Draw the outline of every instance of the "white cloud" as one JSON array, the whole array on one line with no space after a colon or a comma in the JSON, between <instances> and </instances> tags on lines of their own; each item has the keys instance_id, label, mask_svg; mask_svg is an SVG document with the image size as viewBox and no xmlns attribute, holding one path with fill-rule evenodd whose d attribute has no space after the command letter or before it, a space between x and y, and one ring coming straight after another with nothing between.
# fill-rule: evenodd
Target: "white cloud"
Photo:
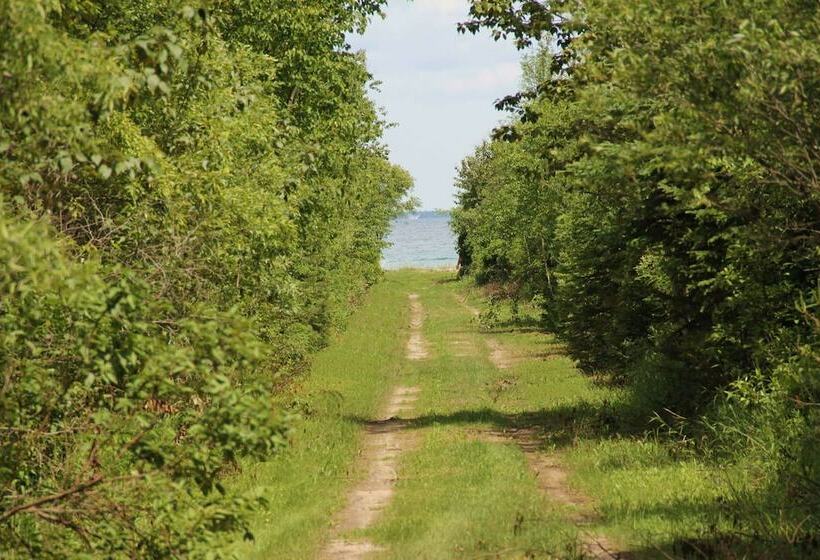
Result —
<instances>
[{"instance_id":1,"label":"white cloud","mask_svg":"<svg viewBox=\"0 0 820 560\"><path fill-rule=\"evenodd\" d=\"M468 12L468 4L467 0L413 0L420 10L426 12L432 12L439 16L451 17L456 16L466 16Z\"/></svg>"}]
</instances>

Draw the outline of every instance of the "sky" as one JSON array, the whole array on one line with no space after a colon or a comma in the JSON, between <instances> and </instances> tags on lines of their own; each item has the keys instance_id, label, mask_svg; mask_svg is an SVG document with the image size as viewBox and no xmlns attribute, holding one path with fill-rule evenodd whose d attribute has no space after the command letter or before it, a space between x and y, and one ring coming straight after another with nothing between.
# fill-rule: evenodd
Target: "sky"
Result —
<instances>
[{"instance_id":1,"label":"sky","mask_svg":"<svg viewBox=\"0 0 820 560\"><path fill-rule=\"evenodd\" d=\"M496 42L485 32L476 36L458 34L455 23L467 19L468 0L390 0L385 19L375 19L363 36L351 36L348 40L355 50L366 50L369 69L375 80L380 81L379 92L370 93L376 103L386 111L386 120L398 125L386 131L385 141L390 150L391 160L408 170L415 179L415 194L421 201L421 210L448 209L454 205L454 180L457 165L479 145L505 116L493 108L495 100L517 91L520 80L520 54L510 42Z\"/></svg>"}]
</instances>

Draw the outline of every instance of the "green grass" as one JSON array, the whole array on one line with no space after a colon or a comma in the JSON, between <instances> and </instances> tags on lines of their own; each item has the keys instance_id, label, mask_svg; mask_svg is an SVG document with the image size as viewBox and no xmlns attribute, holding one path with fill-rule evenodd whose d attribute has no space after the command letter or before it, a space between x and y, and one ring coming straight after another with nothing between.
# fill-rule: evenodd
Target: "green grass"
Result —
<instances>
[{"instance_id":1,"label":"green grass","mask_svg":"<svg viewBox=\"0 0 820 560\"><path fill-rule=\"evenodd\" d=\"M346 490L356 475L352 470L362 429L350 416L373 417L390 388L402 374L404 366L403 353L407 330L408 310L397 302L406 297L407 289L401 278L391 276L371 290L364 304L350 320L346 331L315 358L311 371L300 384L281 397L282 404L302 409L301 419L296 422L294 440L291 447L267 463L247 465L235 483L236 490L255 489L269 504L252 523L255 542L237 545L233 551L240 559L307 558L316 552L329 527L331 513L343 506Z\"/></svg>"},{"instance_id":2,"label":"green grass","mask_svg":"<svg viewBox=\"0 0 820 560\"><path fill-rule=\"evenodd\" d=\"M440 424L424 428L422 448L406 457L394 505L379 526L370 532L375 541L388 546L385 558L408 559L434 559L479 557L489 553L502 553L507 557L522 557L526 553L549 553L572 541L574 532L563 525L558 512L551 508L540 494L535 481L518 449L512 445L503 445L471 439L463 430Z\"/></svg>"},{"instance_id":3,"label":"green grass","mask_svg":"<svg viewBox=\"0 0 820 560\"><path fill-rule=\"evenodd\" d=\"M590 497L599 519L583 530L599 532L637 552L636 558L680 558L683 550L672 542L697 539L715 523L726 529L731 520L720 513L733 492L753 484L736 466L726 472L630 425L629 396L625 390L604 386L578 372L551 335L504 323L486 333L459 300L466 294L472 306L483 306L474 289L443 272L393 271L370 293L342 336L317 357L312 371L287 399L297 400L307 412L297 426L294 446L268 463L249 466L237 482L238 487L257 488L270 502L254 523L257 542L236 547L239 558L311 558L330 535L330 520L345 504L345 493L361 475L354 466L363 427L354 418L373 418L394 385L416 385L422 389L410 425L416 445L402 454L395 497L376 525L360 533L386 549L376 557L401 559L577 557L577 527L567 520L568 506L553 503L541 492L521 450L512 443L490 442L479 435L489 429L518 425L535 427L543 437L543 451L557 457L570 472L569 485ZM430 345L430 359L415 363L403 359L409 324L407 295L418 292L426 313L423 332ZM506 370L498 370L490 360L486 339L492 337L513 353L529 357ZM456 339L463 348L474 348L472 355L456 356Z\"/></svg>"},{"instance_id":4,"label":"green grass","mask_svg":"<svg viewBox=\"0 0 820 560\"><path fill-rule=\"evenodd\" d=\"M526 553L543 555L573 546L575 530L561 521L560 510L542 496L521 452L512 444L488 443L477 436L480 430L496 427L497 419L493 407L493 385L499 377L499 371L489 362L487 349L471 315L456 299L459 283L447 282L449 275L401 272L402 277L412 278L426 312L424 334L431 347L431 359L408 365L406 381L422 388L412 425L420 447L405 454L394 501L378 525L364 533L386 548L383 558L410 559L470 558L500 553L508 557L522 557ZM471 344L477 352L473 357L454 355L453 339L457 336Z\"/></svg>"}]
</instances>

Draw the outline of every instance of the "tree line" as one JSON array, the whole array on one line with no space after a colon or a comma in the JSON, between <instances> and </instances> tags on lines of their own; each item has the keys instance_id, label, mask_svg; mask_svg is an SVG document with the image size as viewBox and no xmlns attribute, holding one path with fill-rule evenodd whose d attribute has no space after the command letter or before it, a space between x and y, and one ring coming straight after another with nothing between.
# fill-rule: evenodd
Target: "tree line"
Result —
<instances>
[{"instance_id":1,"label":"tree line","mask_svg":"<svg viewBox=\"0 0 820 560\"><path fill-rule=\"evenodd\" d=\"M530 49L525 59L522 91L497 103L511 112L508 121L461 163L457 179L458 207L452 219L463 269L484 284L500 284L513 299L531 298L542 308L544 323L561 337L582 370L629 387L639 411L665 423L706 457L745 464L758 482L753 494L740 496L725 508L736 518L738 536L809 544L820 530L820 253L820 3L799 0L658 2L653 0L539 0L475 2L464 32L487 28Z\"/></svg>"},{"instance_id":2,"label":"tree line","mask_svg":"<svg viewBox=\"0 0 820 560\"><path fill-rule=\"evenodd\" d=\"M0 555L4 558L214 558L233 535L251 538L246 519L256 500L227 490L223 481L245 457L265 458L288 442L289 418L271 405L277 388L304 369L310 353L323 344L364 289L379 278L382 241L412 182L406 172L389 163L381 137L385 124L366 94L371 83L363 57L346 45L346 34L363 30L383 0L167 0L0 0Z\"/></svg>"}]
</instances>

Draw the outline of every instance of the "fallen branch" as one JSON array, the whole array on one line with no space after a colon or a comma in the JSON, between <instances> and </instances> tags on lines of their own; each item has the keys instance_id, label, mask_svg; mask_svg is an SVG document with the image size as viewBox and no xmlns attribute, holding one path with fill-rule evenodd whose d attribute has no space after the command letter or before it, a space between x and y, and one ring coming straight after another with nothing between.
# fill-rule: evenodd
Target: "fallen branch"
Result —
<instances>
[{"instance_id":1,"label":"fallen branch","mask_svg":"<svg viewBox=\"0 0 820 560\"><path fill-rule=\"evenodd\" d=\"M29 503L16 506L0 514L0 522L4 522L13 516L21 512L35 509L45 504L54 502L85 491L98 485L104 481L104 477L100 474L88 480L78 484L62 492L48 496L42 497Z\"/></svg>"}]
</instances>

